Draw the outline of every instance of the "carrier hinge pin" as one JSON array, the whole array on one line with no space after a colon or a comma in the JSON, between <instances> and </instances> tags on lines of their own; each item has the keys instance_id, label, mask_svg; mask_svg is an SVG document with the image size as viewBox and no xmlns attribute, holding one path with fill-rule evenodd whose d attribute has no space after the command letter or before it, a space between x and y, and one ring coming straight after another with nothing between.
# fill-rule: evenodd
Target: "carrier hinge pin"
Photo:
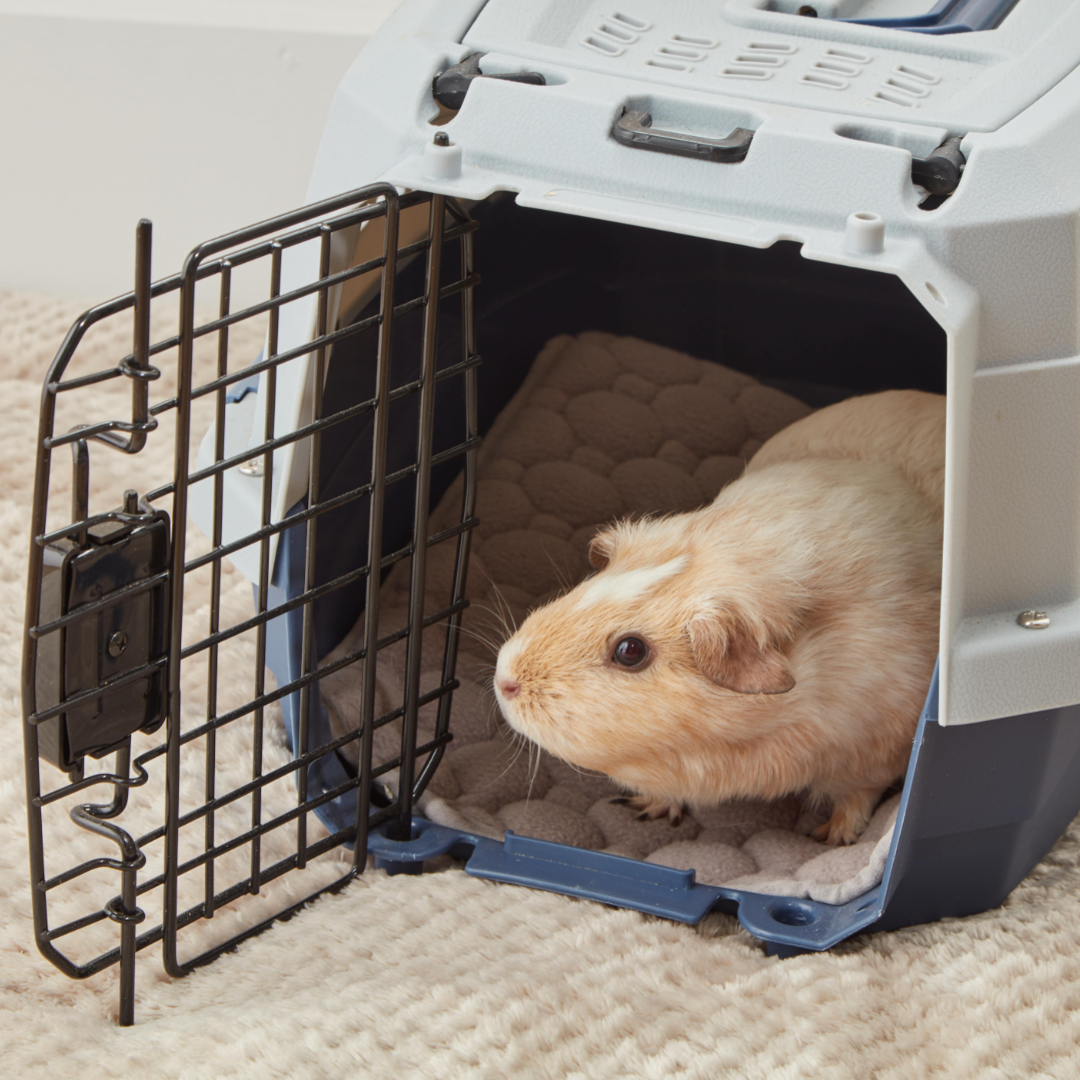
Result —
<instances>
[{"instance_id":1,"label":"carrier hinge pin","mask_svg":"<svg viewBox=\"0 0 1080 1080\"><path fill-rule=\"evenodd\" d=\"M454 111L460 110L471 83L477 78L482 78L541 86L547 85L544 76L536 72L525 72L498 74L485 74L480 69L480 61L485 54L476 52L435 76L432 85L433 95L436 101L445 108Z\"/></svg>"},{"instance_id":2,"label":"carrier hinge pin","mask_svg":"<svg viewBox=\"0 0 1080 1080\"><path fill-rule=\"evenodd\" d=\"M964 136L949 137L925 159L913 157L911 172L912 182L922 187L933 196L946 196L952 194L957 188L966 165L966 159L960 148Z\"/></svg>"}]
</instances>

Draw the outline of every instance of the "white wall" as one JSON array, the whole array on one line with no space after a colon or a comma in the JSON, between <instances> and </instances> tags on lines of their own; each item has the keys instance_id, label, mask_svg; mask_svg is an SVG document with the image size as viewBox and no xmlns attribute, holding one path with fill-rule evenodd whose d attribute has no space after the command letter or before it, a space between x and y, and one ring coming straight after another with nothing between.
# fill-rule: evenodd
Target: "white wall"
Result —
<instances>
[{"instance_id":1,"label":"white wall","mask_svg":"<svg viewBox=\"0 0 1080 1080\"><path fill-rule=\"evenodd\" d=\"M134 226L143 215L154 221L154 277L178 270L187 251L199 241L291 208L302 201L328 107L339 80L369 38L400 0L0 0L0 287L79 295L95 302L132 288Z\"/></svg>"}]
</instances>

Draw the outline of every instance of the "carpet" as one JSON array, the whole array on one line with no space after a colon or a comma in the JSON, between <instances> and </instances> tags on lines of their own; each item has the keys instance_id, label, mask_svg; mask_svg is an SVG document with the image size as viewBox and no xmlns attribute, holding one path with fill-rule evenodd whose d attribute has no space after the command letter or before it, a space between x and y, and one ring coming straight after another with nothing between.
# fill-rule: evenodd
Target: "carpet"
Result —
<instances>
[{"instance_id":1,"label":"carpet","mask_svg":"<svg viewBox=\"0 0 1080 1080\"><path fill-rule=\"evenodd\" d=\"M42 375L80 304L49 297L0 294L0 470L0 605L0 696L7 754L0 765L0 1058L6 1076L104 1077L612 1077L765 1078L1076 1077L1080 1067L1080 831L1075 824L1001 908L972 917L852 939L826 954L770 959L730 916L713 915L698 929L551 894L475 880L456 870L394 879L374 871L183 980L166 977L154 947L139 956L135 1028L116 1027L116 968L77 984L40 958L32 940L21 751L19 671L34 436ZM96 453L92 506L112 505L117 487L105 454ZM226 914L237 926L254 917L261 900ZM222 591L240 600L245 584L227 574Z\"/></svg>"}]
</instances>

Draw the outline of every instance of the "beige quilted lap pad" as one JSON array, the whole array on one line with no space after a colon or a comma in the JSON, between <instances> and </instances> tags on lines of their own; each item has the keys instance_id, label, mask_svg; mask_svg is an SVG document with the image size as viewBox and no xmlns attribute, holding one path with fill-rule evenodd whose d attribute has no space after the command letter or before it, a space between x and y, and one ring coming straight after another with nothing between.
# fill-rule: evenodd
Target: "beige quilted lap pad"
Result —
<instances>
[{"instance_id":1,"label":"beige quilted lap pad","mask_svg":"<svg viewBox=\"0 0 1080 1080\"><path fill-rule=\"evenodd\" d=\"M897 794L882 803L858 844L835 850L804 835L824 817L803 810L798 796L774 802L731 802L687 815L677 827L662 821L639 821L632 808L610 801L622 793L608 778L583 772L523 742L501 720L490 689L495 653L511 625L588 574L587 547L598 526L621 516L686 511L711 501L723 486L740 476L747 461L770 435L812 411L803 403L740 372L632 338L593 332L555 338L541 351L521 389L500 415L480 451L478 514L467 581L471 606L465 615L451 720L454 740L420 803L421 813L438 823L501 840L507 828L521 835L606 851L682 869L693 868L702 883L843 904L881 882L899 801ZM359 665L353 665L323 681L323 697L336 733L353 727L360 697ZM408 565L399 564L383 586L380 635L407 623ZM455 545L441 544L429 555L426 612L448 603ZM404 642L380 652L377 714L400 696L404 670ZM425 637L421 693L439 684L443 638ZM460 477L432 515L432 533L458 521L461 497ZM391 760L400 749L400 721L375 731L375 760ZM435 705L420 710L420 743L434 734ZM327 660L355 649L362 641L360 624Z\"/></svg>"}]
</instances>

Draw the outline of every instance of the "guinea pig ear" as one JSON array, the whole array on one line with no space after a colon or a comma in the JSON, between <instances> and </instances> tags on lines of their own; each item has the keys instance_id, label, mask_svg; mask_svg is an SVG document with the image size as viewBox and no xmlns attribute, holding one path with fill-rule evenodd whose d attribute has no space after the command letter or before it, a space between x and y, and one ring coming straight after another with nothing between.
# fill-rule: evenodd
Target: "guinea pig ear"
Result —
<instances>
[{"instance_id":1,"label":"guinea pig ear","mask_svg":"<svg viewBox=\"0 0 1080 1080\"><path fill-rule=\"evenodd\" d=\"M783 653L771 645L761 645L740 620L715 614L696 616L686 625L696 663L702 674L719 686L741 694L780 694L789 692L796 684Z\"/></svg>"},{"instance_id":2,"label":"guinea pig ear","mask_svg":"<svg viewBox=\"0 0 1080 1080\"><path fill-rule=\"evenodd\" d=\"M593 536L589 544L588 555L589 562L594 569L601 570L608 564L614 553L615 545L615 532L611 529L604 529Z\"/></svg>"}]
</instances>

